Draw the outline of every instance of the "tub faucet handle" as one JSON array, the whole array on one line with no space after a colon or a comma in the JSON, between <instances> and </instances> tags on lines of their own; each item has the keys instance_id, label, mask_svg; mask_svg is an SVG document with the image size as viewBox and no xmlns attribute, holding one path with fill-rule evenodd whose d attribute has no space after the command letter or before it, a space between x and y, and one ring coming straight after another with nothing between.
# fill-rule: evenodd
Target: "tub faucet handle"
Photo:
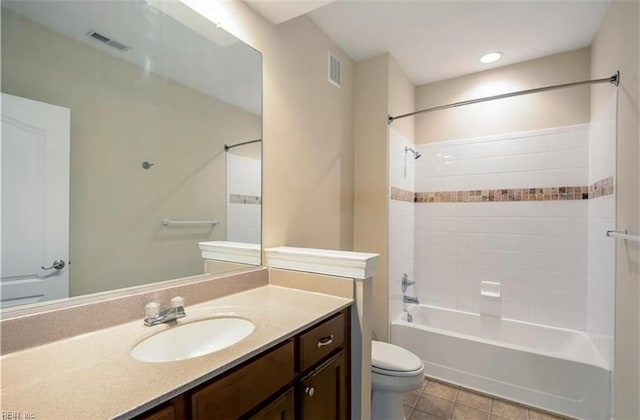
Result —
<instances>
[{"instance_id":1,"label":"tub faucet handle","mask_svg":"<svg viewBox=\"0 0 640 420\"><path fill-rule=\"evenodd\" d=\"M402 289L403 293L407 291L408 287L415 284L415 281L413 281L409 280L407 273L404 273L402 277Z\"/></svg>"}]
</instances>

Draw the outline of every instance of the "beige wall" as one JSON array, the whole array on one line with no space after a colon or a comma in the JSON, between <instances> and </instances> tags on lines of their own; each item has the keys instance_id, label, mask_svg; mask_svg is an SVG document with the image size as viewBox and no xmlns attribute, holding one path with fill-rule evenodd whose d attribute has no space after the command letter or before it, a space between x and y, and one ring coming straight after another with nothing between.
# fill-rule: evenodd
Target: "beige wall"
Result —
<instances>
[{"instance_id":1,"label":"beige wall","mask_svg":"<svg viewBox=\"0 0 640 420\"><path fill-rule=\"evenodd\" d=\"M388 293L387 284L388 256L387 252L388 242L388 133L387 122L389 94L388 88L390 55L386 54L356 63L355 116L355 194L354 219L354 250L379 253L380 257L373 281L373 338L386 341L388 334Z\"/></svg>"},{"instance_id":2,"label":"beige wall","mask_svg":"<svg viewBox=\"0 0 640 420\"><path fill-rule=\"evenodd\" d=\"M391 57L389 63L389 79L388 77L389 92L388 109L389 115L398 115L415 111L416 97L416 88L393 58ZM394 121L392 124L393 129L397 131L406 138L415 143L415 117L407 117Z\"/></svg>"},{"instance_id":3,"label":"beige wall","mask_svg":"<svg viewBox=\"0 0 640 420\"><path fill-rule=\"evenodd\" d=\"M475 137L589 122L589 96L590 92L588 87L577 87L543 93L523 96L488 102L435 112L422 114L416 117L416 129L415 142L419 144L439 141ZM455 102L540 87L590 79L590 48L584 48L551 56L451 79L419 86L416 92L416 109L423 109ZM601 77L608 77L612 73L608 69Z\"/></svg>"},{"instance_id":4,"label":"beige wall","mask_svg":"<svg viewBox=\"0 0 640 420\"><path fill-rule=\"evenodd\" d=\"M351 59L321 30L308 17L303 16L276 26L270 24L241 2L221 2L223 27L263 53L264 109L263 153L264 158L263 245L267 247L283 245L350 250L353 246L353 191L354 173L353 116L354 65ZM342 88L338 89L327 81L328 50L334 53L342 60ZM203 2L210 12L202 12L216 20L214 2Z\"/></svg>"},{"instance_id":5,"label":"beige wall","mask_svg":"<svg viewBox=\"0 0 640 420\"><path fill-rule=\"evenodd\" d=\"M355 116L355 193L354 250L380 253L380 258L374 279L373 296L373 334L375 339L388 341L388 313L389 301L388 254L389 182L388 178L389 152L389 127L386 120L389 114L411 112L415 104L414 87L405 74L389 54L384 54L356 63ZM394 128L411 140L414 136L414 124L413 117L394 123Z\"/></svg>"},{"instance_id":6,"label":"beige wall","mask_svg":"<svg viewBox=\"0 0 640 420\"><path fill-rule=\"evenodd\" d=\"M621 81L618 90L618 116L616 193L616 223L619 228L626 228L637 235L640 231L640 175L638 169L640 161L639 132L639 105L640 89L638 80L639 64L638 44L639 6L638 1L614 1L611 6L592 46L591 72L593 77L603 77L618 69L621 73ZM639 343L640 315L639 305L640 297L640 249L637 243L617 241L616 258L616 300L613 387L614 419L640 419L640 347ZM594 88L592 107L595 112L607 96L599 94Z\"/></svg>"},{"instance_id":7,"label":"beige wall","mask_svg":"<svg viewBox=\"0 0 640 420\"><path fill-rule=\"evenodd\" d=\"M396 235L390 234L385 252L389 260L386 274L388 278L386 288L388 305L386 325L401 313L403 306L401 295L401 272L407 272L413 275L413 267L404 266L408 262L413 262L413 255L403 257L392 262L391 258L398 258L398 252L394 253L389 248L394 245L394 238L398 238L398 227L396 224L395 229ZM415 111L415 99L416 88L393 58L389 59L389 71L388 84L389 88L388 115L398 115ZM390 130L392 129L400 134L410 142L415 143L415 117L407 117L393 122L387 129L387 141L388 145L387 160L390 160L392 147ZM390 223L397 223L398 213L394 213L395 207L391 207L390 196L387 194L388 218L387 224L390 232L395 232ZM389 178L391 168L387 168L387 183L391 184ZM402 271L396 271L396 267L402 267Z\"/></svg>"},{"instance_id":8,"label":"beige wall","mask_svg":"<svg viewBox=\"0 0 640 420\"><path fill-rule=\"evenodd\" d=\"M139 68L3 10L2 17L2 92L71 108L70 292L72 296L204 273L197 241L224 238L225 192L224 143L232 140L260 138L261 118L152 73L146 74ZM218 217L222 223L210 231L206 229L170 230L160 226L163 217L191 219ZM143 170L140 163L147 159L156 165L149 170Z\"/></svg>"}]
</instances>

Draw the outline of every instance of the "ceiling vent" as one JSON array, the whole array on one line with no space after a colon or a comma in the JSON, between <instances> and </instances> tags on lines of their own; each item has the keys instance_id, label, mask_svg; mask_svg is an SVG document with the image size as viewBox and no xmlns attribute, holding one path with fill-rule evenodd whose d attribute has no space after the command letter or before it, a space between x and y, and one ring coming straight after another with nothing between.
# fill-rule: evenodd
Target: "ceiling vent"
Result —
<instances>
[{"instance_id":1,"label":"ceiling vent","mask_svg":"<svg viewBox=\"0 0 640 420\"><path fill-rule=\"evenodd\" d=\"M86 35L108 46L123 52L127 51L131 48L123 44L93 30L90 30Z\"/></svg>"},{"instance_id":2,"label":"ceiling vent","mask_svg":"<svg viewBox=\"0 0 640 420\"><path fill-rule=\"evenodd\" d=\"M329 57L328 62L328 81L337 87L341 89L341 67L342 63L333 53L329 52L328 57Z\"/></svg>"}]
</instances>

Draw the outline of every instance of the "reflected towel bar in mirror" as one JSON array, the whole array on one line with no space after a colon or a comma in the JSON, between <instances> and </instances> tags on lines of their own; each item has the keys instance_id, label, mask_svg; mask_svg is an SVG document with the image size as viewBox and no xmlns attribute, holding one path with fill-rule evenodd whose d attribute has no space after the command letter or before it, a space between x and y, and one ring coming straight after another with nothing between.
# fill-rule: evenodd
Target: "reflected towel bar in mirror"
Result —
<instances>
[{"instance_id":1,"label":"reflected towel bar in mirror","mask_svg":"<svg viewBox=\"0 0 640 420\"><path fill-rule=\"evenodd\" d=\"M203 225L210 225L214 226L218 224L218 220L214 219L210 220L174 220L166 218L161 220L162 225L167 227L176 226L182 226Z\"/></svg>"}]
</instances>

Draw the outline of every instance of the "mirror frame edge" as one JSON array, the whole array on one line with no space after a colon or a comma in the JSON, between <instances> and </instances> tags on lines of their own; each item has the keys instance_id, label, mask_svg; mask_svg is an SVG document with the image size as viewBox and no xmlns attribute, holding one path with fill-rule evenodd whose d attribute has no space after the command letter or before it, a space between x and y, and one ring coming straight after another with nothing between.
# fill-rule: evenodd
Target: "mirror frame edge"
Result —
<instances>
[{"instance_id":1,"label":"mirror frame edge","mask_svg":"<svg viewBox=\"0 0 640 420\"><path fill-rule=\"evenodd\" d=\"M261 270L267 267L261 265L259 266L249 266L235 270L212 274L205 273L187 277L166 280L154 283L134 286L119 289L88 294L35 303L4 308L0 310L0 321L6 320L53 311L69 309L76 307L103 302L114 299L121 298L137 294L142 294L180 286L186 286L197 283L225 277L234 276Z\"/></svg>"}]
</instances>

